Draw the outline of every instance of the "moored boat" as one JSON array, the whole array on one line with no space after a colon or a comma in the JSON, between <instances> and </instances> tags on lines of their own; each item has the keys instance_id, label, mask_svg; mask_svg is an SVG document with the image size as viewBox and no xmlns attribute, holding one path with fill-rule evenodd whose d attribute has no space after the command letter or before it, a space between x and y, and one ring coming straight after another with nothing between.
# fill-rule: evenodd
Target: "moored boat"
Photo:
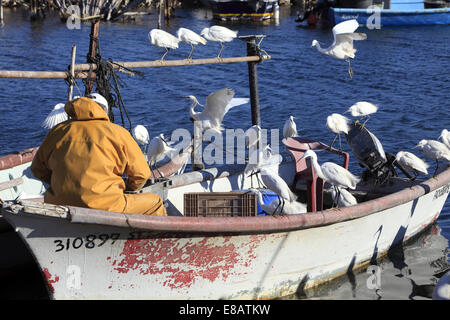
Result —
<instances>
[{"instance_id":1,"label":"moored boat","mask_svg":"<svg viewBox=\"0 0 450 320\"><path fill-rule=\"evenodd\" d=\"M214 18L224 21L249 20L250 21L261 21L271 19L274 15L279 5L279 0L209 0L209 3L213 12Z\"/></svg>"},{"instance_id":2,"label":"moored boat","mask_svg":"<svg viewBox=\"0 0 450 320\"><path fill-rule=\"evenodd\" d=\"M238 217L185 217L183 207L183 194L190 192L227 192L251 187L251 178L243 174L243 165L227 165L174 176L162 184L158 183L145 187L141 192L160 192L167 204L168 217L145 216L102 211L84 208L46 204L40 199L9 201L25 190L33 195L41 191L44 186L29 174L30 158L0 171L1 176L17 182L7 190L11 196L0 195L3 200L2 215L14 227L33 254L47 284L52 299L208 299L273 298L294 293L299 290L315 286L346 273L350 269L363 267L372 260L383 256L390 247L397 245L419 233L438 218L450 191L450 167L442 171L435 177L424 181L410 181L398 178L391 179L388 186L362 185L354 192L360 203L350 207L330 209L328 188L323 191L324 205L323 210L293 215ZM296 162L287 160L273 166L288 184L292 184L296 175ZM307 198L306 190L299 181L297 192L300 197Z\"/></svg>"},{"instance_id":3,"label":"moored boat","mask_svg":"<svg viewBox=\"0 0 450 320\"><path fill-rule=\"evenodd\" d=\"M338 2L327 0L329 1L319 1L317 5L302 16L319 15L322 21L333 26L347 20L356 19L361 26L365 26L370 29L378 29L383 26L427 25L446 25L450 24L450 7L443 1L405 0L396 0L386 1L381 4L376 4L370 0L350 0ZM300 17L299 21L305 20Z\"/></svg>"}]
</instances>

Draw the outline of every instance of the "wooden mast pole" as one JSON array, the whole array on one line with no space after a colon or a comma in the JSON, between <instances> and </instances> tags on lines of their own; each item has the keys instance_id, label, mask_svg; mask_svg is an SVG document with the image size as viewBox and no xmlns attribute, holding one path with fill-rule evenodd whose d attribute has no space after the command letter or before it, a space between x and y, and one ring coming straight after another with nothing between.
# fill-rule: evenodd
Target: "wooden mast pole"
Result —
<instances>
[{"instance_id":1,"label":"wooden mast pole","mask_svg":"<svg viewBox=\"0 0 450 320\"><path fill-rule=\"evenodd\" d=\"M95 58L97 51L97 45L99 32L99 28L100 20L96 20L92 22L91 27L90 39L89 50L87 57L87 63L90 64L93 58ZM93 91L93 81L92 79L88 79L85 88L85 95L91 94Z\"/></svg>"},{"instance_id":2,"label":"wooden mast pole","mask_svg":"<svg viewBox=\"0 0 450 320\"><path fill-rule=\"evenodd\" d=\"M70 72L71 78L72 81L75 81L75 65L76 49L76 45L73 45L72 49L71 58ZM71 82L68 93L68 101L72 100L73 92L73 88L74 86L72 82Z\"/></svg>"}]
</instances>

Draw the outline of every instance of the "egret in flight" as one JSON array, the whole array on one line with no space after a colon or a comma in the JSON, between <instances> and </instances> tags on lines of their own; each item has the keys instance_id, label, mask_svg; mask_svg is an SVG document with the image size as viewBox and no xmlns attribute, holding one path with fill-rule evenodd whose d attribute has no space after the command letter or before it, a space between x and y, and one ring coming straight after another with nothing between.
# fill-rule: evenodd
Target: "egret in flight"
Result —
<instances>
[{"instance_id":1,"label":"egret in flight","mask_svg":"<svg viewBox=\"0 0 450 320\"><path fill-rule=\"evenodd\" d=\"M348 133L350 129L349 124L350 120L344 116L341 115L336 113L334 113L327 117L327 119L326 124L329 129L336 134L334 139L330 146L330 148L332 147L337 137L339 137L340 150L341 149L342 151L341 140L340 134L342 133L347 134L349 134Z\"/></svg>"},{"instance_id":2,"label":"egret in flight","mask_svg":"<svg viewBox=\"0 0 450 320\"><path fill-rule=\"evenodd\" d=\"M64 103L57 103L42 123L41 126L46 129L51 129L58 124L64 121L68 120L68 116L64 109L65 105Z\"/></svg>"},{"instance_id":3,"label":"egret in flight","mask_svg":"<svg viewBox=\"0 0 450 320\"><path fill-rule=\"evenodd\" d=\"M427 175L428 174L428 170L429 165L424 161L412 153L404 151L399 151L396 155L395 160L400 166L406 170L413 172L415 175L414 179L418 176L419 172L421 174Z\"/></svg>"},{"instance_id":4,"label":"egret in flight","mask_svg":"<svg viewBox=\"0 0 450 320\"><path fill-rule=\"evenodd\" d=\"M343 113L350 112L353 117L361 117L361 118L365 117L367 118L363 124L362 125L363 127L370 118L371 117L369 115L374 113L377 112L378 108L377 106L369 102L364 101L360 101L353 105L346 111Z\"/></svg>"},{"instance_id":5,"label":"egret in flight","mask_svg":"<svg viewBox=\"0 0 450 320\"><path fill-rule=\"evenodd\" d=\"M171 34L163 30L159 29L153 29L149 32L148 36L151 43L151 44L156 46L165 48L167 50L166 51L159 61L163 61L165 56L166 56L170 49L177 49L179 45L179 39Z\"/></svg>"},{"instance_id":6,"label":"egret in flight","mask_svg":"<svg viewBox=\"0 0 450 320\"><path fill-rule=\"evenodd\" d=\"M351 79L353 75L352 69L350 65L350 58L354 59L356 51L353 46L353 40L363 40L367 39L367 35L364 33L355 33L355 31L359 26L359 25L356 19L351 19L340 23L334 26L332 30L334 38L332 45L327 48L322 48L317 40L312 40L312 46L315 46L319 52L323 53L337 59L344 60L348 63L348 71Z\"/></svg>"},{"instance_id":7,"label":"egret in flight","mask_svg":"<svg viewBox=\"0 0 450 320\"><path fill-rule=\"evenodd\" d=\"M188 29L184 28L179 28L177 32L178 39L183 42L188 44L191 45L191 51L187 59L187 60L191 60L195 47L195 45L199 45L200 44L205 45L207 42L203 37L192 31Z\"/></svg>"},{"instance_id":8,"label":"egret in flight","mask_svg":"<svg viewBox=\"0 0 450 320\"><path fill-rule=\"evenodd\" d=\"M333 188L332 191L332 198L335 204L339 207L345 207L354 205L358 204L356 199L350 192L343 188L337 188Z\"/></svg>"},{"instance_id":9,"label":"egret in flight","mask_svg":"<svg viewBox=\"0 0 450 320\"><path fill-rule=\"evenodd\" d=\"M286 138L290 137L294 137L298 136L296 124L294 120L294 117L291 115L285 122L284 126L283 127L283 137Z\"/></svg>"},{"instance_id":10,"label":"egret in flight","mask_svg":"<svg viewBox=\"0 0 450 320\"><path fill-rule=\"evenodd\" d=\"M149 164L151 170L154 170L151 168L157 168L156 169L162 178L163 177L162 173L161 173L156 165L156 162L162 159L167 153L176 151L177 150L171 147L170 147L168 143L165 139L163 134L161 133L160 135L155 137L151 139L149 144L147 157Z\"/></svg>"},{"instance_id":11,"label":"egret in flight","mask_svg":"<svg viewBox=\"0 0 450 320\"><path fill-rule=\"evenodd\" d=\"M143 145L144 147L144 152L146 155L146 148L148 145L150 138L148 131L143 125L138 125L133 128L132 133L133 138L136 140L139 145Z\"/></svg>"},{"instance_id":12,"label":"egret in flight","mask_svg":"<svg viewBox=\"0 0 450 320\"><path fill-rule=\"evenodd\" d=\"M209 41L211 41L220 42L221 46L221 50L220 50L218 55L217 58L220 58L224 48L224 42L231 42L235 37L236 39L238 31L234 31L222 26L217 26L217 25L209 28L205 28L201 31L201 35Z\"/></svg>"},{"instance_id":13,"label":"egret in flight","mask_svg":"<svg viewBox=\"0 0 450 320\"><path fill-rule=\"evenodd\" d=\"M436 161L436 168L434 172L433 177L435 176L438 169L439 161L450 161L450 149L444 144L438 141L434 140L427 140L423 139L415 146L420 148L420 149L427 157Z\"/></svg>"},{"instance_id":14,"label":"egret in flight","mask_svg":"<svg viewBox=\"0 0 450 320\"><path fill-rule=\"evenodd\" d=\"M447 129L443 129L439 138L440 138L443 143L450 149L450 133Z\"/></svg>"},{"instance_id":15,"label":"egret in flight","mask_svg":"<svg viewBox=\"0 0 450 320\"><path fill-rule=\"evenodd\" d=\"M203 111L196 113L194 109L197 104L201 106L196 97L191 95L186 97L192 101L190 108L190 116L197 124L201 126L202 131L211 129L220 133L223 129L222 124L223 119L226 113L232 108L239 105L245 104L249 102L249 98L234 98L235 92L232 88L224 88L207 96L205 105Z\"/></svg>"}]
</instances>

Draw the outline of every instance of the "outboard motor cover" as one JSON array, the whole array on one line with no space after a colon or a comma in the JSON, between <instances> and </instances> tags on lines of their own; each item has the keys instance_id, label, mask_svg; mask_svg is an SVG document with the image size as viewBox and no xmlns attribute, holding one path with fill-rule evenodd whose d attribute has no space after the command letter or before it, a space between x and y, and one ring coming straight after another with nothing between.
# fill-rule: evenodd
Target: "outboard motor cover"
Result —
<instances>
[{"instance_id":1,"label":"outboard motor cover","mask_svg":"<svg viewBox=\"0 0 450 320\"><path fill-rule=\"evenodd\" d=\"M392 162L396 159L392 155L386 154L378 138L365 127L356 122L349 126L352 128L348 131L350 132L346 135L347 143L361 166L367 169L367 171L363 173L363 180L367 180L368 177L372 177L378 181L376 182L383 183L389 176L397 176L395 170L392 165Z\"/></svg>"}]
</instances>

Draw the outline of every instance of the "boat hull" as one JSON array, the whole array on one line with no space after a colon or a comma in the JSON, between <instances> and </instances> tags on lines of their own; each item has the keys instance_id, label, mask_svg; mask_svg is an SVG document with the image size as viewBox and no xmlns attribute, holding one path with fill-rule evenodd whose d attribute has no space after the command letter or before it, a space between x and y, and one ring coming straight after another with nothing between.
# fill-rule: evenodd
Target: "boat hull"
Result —
<instances>
[{"instance_id":1,"label":"boat hull","mask_svg":"<svg viewBox=\"0 0 450 320\"><path fill-rule=\"evenodd\" d=\"M334 223L326 219L325 215L340 217L348 208L302 215L274 217L219 218L153 217L141 217L120 214L110 219L105 215L96 220L94 211L78 219L76 209L67 218L42 216L34 214L16 214L3 210L4 217L14 226L33 253L47 283L51 297L55 299L266 299L292 294L330 280L381 257L391 247L399 244L422 231L437 219L448 195L450 183L445 184L418 197L405 202L401 193L365 202L360 209L388 206L382 210L357 217L355 206L355 217ZM302 218L302 227L293 227ZM118 219L126 216L126 220L119 223ZM157 222L152 227L147 221ZM267 228L269 224L279 226Z\"/></svg>"},{"instance_id":2,"label":"boat hull","mask_svg":"<svg viewBox=\"0 0 450 320\"><path fill-rule=\"evenodd\" d=\"M334 25L347 20L356 19L361 26L366 26L371 29L382 26L394 26L417 25L446 25L450 24L450 8L412 10L368 9L331 8L329 10L329 20Z\"/></svg>"},{"instance_id":3,"label":"boat hull","mask_svg":"<svg viewBox=\"0 0 450 320\"><path fill-rule=\"evenodd\" d=\"M222 1L210 0L209 2L212 10L214 18L219 20L226 21L237 21L244 20L257 21L261 21L269 19L273 17L274 13L275 5L278 1L238 1L234 0L226 1Z\"/></svg>"}]
</instances>

